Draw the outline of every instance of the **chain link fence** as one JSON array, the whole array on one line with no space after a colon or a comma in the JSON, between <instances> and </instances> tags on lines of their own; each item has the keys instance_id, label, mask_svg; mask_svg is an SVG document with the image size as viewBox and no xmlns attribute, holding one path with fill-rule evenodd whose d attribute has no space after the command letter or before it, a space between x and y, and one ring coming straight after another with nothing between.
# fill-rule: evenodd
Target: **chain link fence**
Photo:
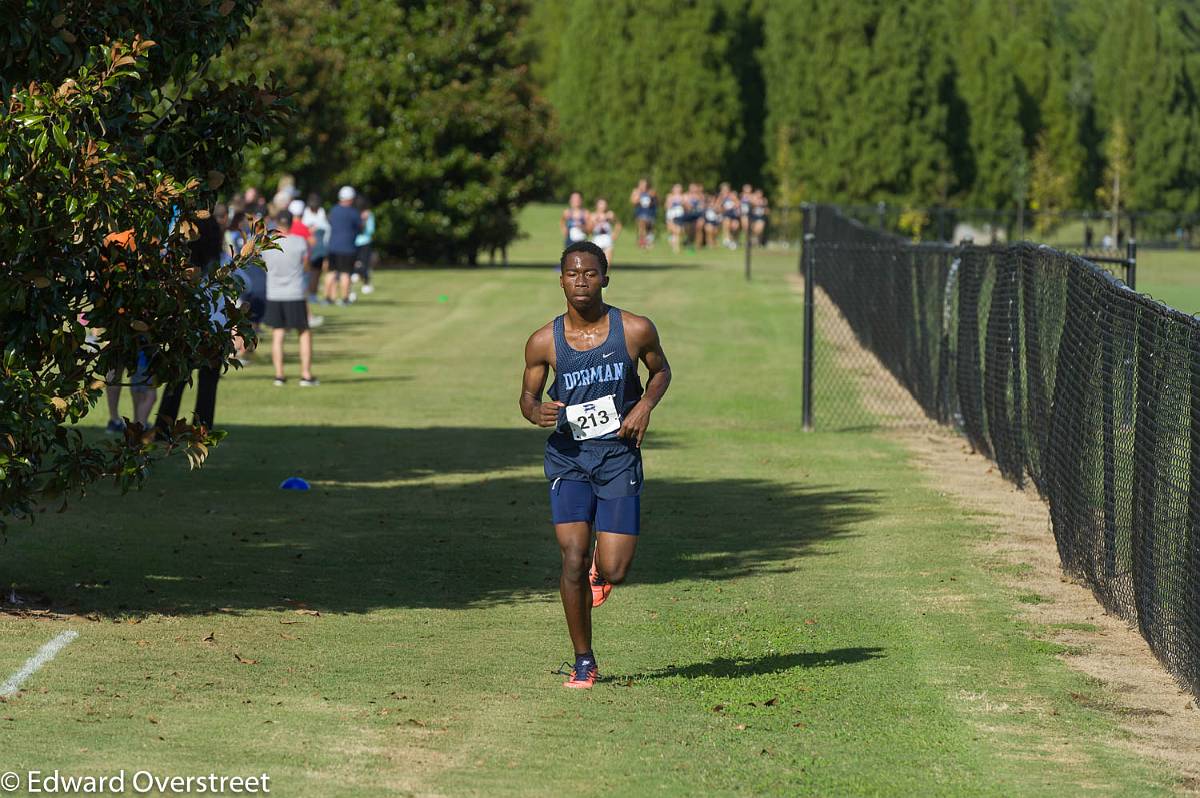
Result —
<instances>
[{"instance_id":1,"label":"chain link fence","mask_svg":"<svg viewBox=\"0 0 1200 798\"><path fill-rule=\"evenodd\" d=\"M953 425L1019 487L1031 484L1049 504L1053 531L1064 569L1087 583L1106 608L1135 624L1169 670L1193 691L1200 690L1200 321L1136 293L1102 267L1078 255L1028 243L981 245L917 244L866 225L828 206L809 207L802 263L806 277L805 421L815 429L849 429L895 422Z\"/></svg>"}]
</instances>

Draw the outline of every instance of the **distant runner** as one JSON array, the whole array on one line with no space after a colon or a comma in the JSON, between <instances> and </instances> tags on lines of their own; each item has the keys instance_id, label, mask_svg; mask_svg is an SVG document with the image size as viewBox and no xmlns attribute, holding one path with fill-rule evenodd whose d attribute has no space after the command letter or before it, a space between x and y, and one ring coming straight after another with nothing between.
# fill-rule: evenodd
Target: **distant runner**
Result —
<instances>
[{"instance_id":1,"label":"distant runner","mask_svg":"<svg viewBox=\"0 0 1200 798\"><path fill-rule=\"evenodd\" d=\"M621 232L622 226L608 206L607 201L602 198L597 200L595 210L588 215L588 226L591 233L591 241L597 245L603 251L609 266L613 265L613 254L615 241Z\"/></svg>"},{"instance_id":2,"label":"distant runner","mask_svg":"<svg viewBox=\"0 0 1200 798\"><path fill-rule=\"evenodd\" d=\"M638 233L638 248L646 248L654 243L654 228L656 220L658 198L655 190L649 187L648 181L642 178L631 193L630 202L633 207Z\"/></svg>"},{"instance_id":3,"label":"distant runner","mask_svg":"<svg viewBox=\"0 0 1200 798\"><path fill-rule=\"evenodd\" d=\"M591 638L591 610L605 601L614 585L623 582L633 558L640 529L640 500L643 478L640 448L651 414L669 387L672 373L651 320L605 304L600 293L609 280L605 253L591 241L568 245L560 260L560 284L566 297L567 311L536 331L527 341L520 408L524 417L533 424L554 430L546 442L544 472L550 483L551 514L562 557L559 591L576 660L564 687L591 688L599 674ZM550 368L556 373L546 402L541 399ZM638 360L645 364L648 376L644 392L638 374ZM596 538L594 554L589 558L593 532Z\"/></svg>"},{"instance_id":4,"label":"distant runner","mask_svg":"<svg viewBox=\"0 0 1200 798\"><path fill-rule=\"evenodd\" d=\"M578 192L572 192L569 198L568 208L564 209L560 221L560 229L564 238L564 247L574 243L586 240L588 232L588 213L583 204L582 195Z\"/></svg>"},{"instance_id":5,"label":"distant runner","mask_svg":"<svg viewBox=\"0 0 1200 798\"><path fill-rule=\"evenodd\" d=\"M672 250L677 255L680 251L680 245L683 234L681 220L685 212L684 204L685 198L681 184L675 183L667 199L667 207L665 215L665 220Z\"/></svg>"}]
</instances>

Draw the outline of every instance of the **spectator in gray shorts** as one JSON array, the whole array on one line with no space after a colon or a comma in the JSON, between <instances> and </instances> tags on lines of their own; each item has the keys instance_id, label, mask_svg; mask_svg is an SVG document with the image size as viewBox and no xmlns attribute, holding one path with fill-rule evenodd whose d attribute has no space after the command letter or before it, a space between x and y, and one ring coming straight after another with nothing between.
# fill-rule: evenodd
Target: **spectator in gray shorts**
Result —
<instances>
[{"instance_id":1,"label":"spectator in gray shorts","mask_svg":"<svg viewBox=\"0 0 1200 798\"><path fill-rule=\"evenodd\" d=\"M284 209L275 217L274 224L277 231L283 234L278 240L279 249L267 250L263 255L266 271L266 307L263 322L272 328L272 357L275 373L274 385L278 387L287 384L283 369L284 356L283 345L287 330L296 330L299 334L301 370L300 387L312 387L320 384L312 373L312 334L309 326L307 305L305 268L308 257L308 243L304 237L290 233L293 218L291 213Z\"/></svg>"}]
</instances>

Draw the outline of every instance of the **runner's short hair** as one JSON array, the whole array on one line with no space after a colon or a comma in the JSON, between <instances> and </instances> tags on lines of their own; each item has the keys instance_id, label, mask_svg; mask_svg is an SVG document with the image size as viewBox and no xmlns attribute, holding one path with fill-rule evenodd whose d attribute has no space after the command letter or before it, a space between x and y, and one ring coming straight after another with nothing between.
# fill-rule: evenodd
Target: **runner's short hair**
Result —
<instances>
[{"instance_id":1,"label":"runner's short hair","mask_svg":"<svg viewBox=\"0 0 1200 798\"><path fill-rule=\"evenodd\" d=\"M593 242L585 240L573 243L566 247L560 258L560 273L563 269L568 255L578 252L582 252L592 255L598 260L602 274L606 274L608 267L607 259L603 250Z\"/></svg>"}]
</instances>

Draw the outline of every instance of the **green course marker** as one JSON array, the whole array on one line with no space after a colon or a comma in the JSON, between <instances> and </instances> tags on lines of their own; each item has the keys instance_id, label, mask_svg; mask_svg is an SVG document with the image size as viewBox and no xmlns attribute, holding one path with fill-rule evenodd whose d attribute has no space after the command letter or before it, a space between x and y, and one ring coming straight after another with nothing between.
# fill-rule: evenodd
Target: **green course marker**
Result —
<instances>
[{"instance_id":1,"label":"green course marker","mask_svg":"<svg viewBox=\"0 0 1200 798\"><path fill-rule=\"evenodd\" d=\"M365 373L368 371L368 367L364 365L356 365L352 367L352 371L358 373Z\"/></svg>"},{"instance_id":2,"label":"green course marker","mask_svg":"<svg viewBox=\"0 0 1200 798\"><path fill-rule=\"evenodd\" d=\"M442 303L448 302L448 296L446 295L441 295L438 297L438 301Z\"/></svg>"}]
</instances>

